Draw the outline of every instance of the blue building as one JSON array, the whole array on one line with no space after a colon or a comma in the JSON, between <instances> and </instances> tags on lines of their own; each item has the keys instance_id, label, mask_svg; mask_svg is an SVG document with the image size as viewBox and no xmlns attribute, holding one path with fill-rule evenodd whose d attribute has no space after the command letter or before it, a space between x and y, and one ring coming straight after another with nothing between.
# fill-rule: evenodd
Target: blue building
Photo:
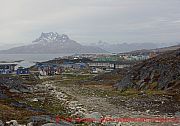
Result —
<instances>
[{"instance_id":1,"label":"blue building","mask_svg":"<svg viewBox=\"0 0 180 126\"><path fill-rule=\"evenodd\" d=\"M21 75L30 74L29 68L27 68L19 67L16 71L17 76L18 75Z\"/></svg>"},{"instance_id":2,"label":"blue building","mask_svg":"<svg viewBox=\"0 0 180 126\"><path fill-rule=\"evenodd\" d=\"M11 73L15 72L15 66L18 64L10 63L0 63L0 74L13 74Z\"/></svg>"}]
</instances>

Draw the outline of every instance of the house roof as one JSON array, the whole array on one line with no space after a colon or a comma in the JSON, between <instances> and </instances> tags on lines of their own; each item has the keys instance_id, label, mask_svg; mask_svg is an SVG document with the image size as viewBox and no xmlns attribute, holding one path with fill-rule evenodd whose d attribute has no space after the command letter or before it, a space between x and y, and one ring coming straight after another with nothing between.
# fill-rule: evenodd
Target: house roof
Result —
<instances>
[{"instance_id":1,"label":"house roof","mask_svg":"<svg viewBox=\"0 0 180 126\"><path fill-rule=\"evenodd\" d=\"M133 64L135 62L129 61L92 61L88 63L103 63L116 64Z\"/></svg>"},{"instance_id":2,"label":"house roof","mask_svg":"<svg viewBox=\"0 0 180 126\"><path fill-rule=\"evenodd\" d=\"M18 64L14 63L0 63L0 65L11 65L16 66Z\"/></svg>"}]
</instances>

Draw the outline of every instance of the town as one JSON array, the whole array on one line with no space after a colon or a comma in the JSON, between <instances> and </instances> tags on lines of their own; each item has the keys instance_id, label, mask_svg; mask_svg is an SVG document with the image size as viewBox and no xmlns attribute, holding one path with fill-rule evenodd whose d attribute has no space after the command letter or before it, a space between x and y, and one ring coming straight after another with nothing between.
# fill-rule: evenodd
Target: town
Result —
<instances>
[{"instance_id":1,"label":"town","mask_svg":"<svg viewBox=\"0 0 180 126\"><path fill-rule=\"evenodd\" d=\"M115 69L119 69L132 66L133 65L138 62L140 62L154 57L159 53L151 52L150 53L142 54L132 54L128 53L114 54L75 54L70 56L66 56L58 58L56 58L52 60L44 62L38 62L33 66L29 68L28 68L18 65L18 63L10 63L4 62L0 63L0 74L12 74L23 75L36 74L40 76L48 76L59 75L65 73L74 73L97 74L101 73L110 72Z\"/></svg>"}]
</instances>

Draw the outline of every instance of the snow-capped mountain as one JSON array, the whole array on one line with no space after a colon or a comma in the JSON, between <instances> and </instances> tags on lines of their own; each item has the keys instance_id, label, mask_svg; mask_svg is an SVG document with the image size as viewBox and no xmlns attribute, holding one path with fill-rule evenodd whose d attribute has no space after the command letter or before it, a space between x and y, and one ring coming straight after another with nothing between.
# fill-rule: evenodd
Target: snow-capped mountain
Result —
<instances>
[{"instance_id":1,"label":"snow-capped mountain","mask_svg":"<svg viewBox=\"0 0 180 126\"><path fill-rule=\"evenodd\" d=\"M60 35L56 32L55 33L51 32L47 33L42 33L40 37L32 42L43 42L47 43L48 42L65 42L69 40L69 37L68 36L64 34Z\"/></svg>"},{"instance_id":2,"label":"snow-capped mountain","mask_svg":"<svg viewBox=\"0 0 180 126\"><path fill-rule=\"evenodd\" d=\"M24 46L21 46L13 48L6 50L4 50L0 51L0 53L11 53L9 54L16 53L14 54L21 53L29 53L27 54L34 53L39 53L43 54L54 53L105 53L106 51L98 47L88 46L84 46L80 44L75 41L70 39L67 35L63 34L61 35L57 33L51 32L47 33L42 33L41 36L33 41L32 40L32 44Z\"/></svg>"}]
</instances>

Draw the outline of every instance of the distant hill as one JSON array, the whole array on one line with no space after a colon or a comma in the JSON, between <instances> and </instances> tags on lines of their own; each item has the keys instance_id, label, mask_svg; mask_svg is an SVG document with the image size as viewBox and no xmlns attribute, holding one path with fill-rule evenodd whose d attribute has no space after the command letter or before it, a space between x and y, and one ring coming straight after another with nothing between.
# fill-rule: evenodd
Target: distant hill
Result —
<instances>
[{"instance_id":1,"label":"distant hill","mask_svg":"<svg viewBox=\"0 0 180 126\"><path fill-rule=\"evenodd\" d=\"M162 48L152 49L152 51L160 52L164 52L174 50L176 50L180 48L180 44L172 46L169 47L166 47Z\"/></svg>"},{"instance_id":2,"label":"distant hill","mask_svg":"<svg viewBox=\"0 0 180 126\"><path fill-rule=\"evenodd\" d=\"M128 52L136 50L147 49L151 49L158 48L159 46L158 44L152 43L129 43L115 44L111 44L104 42L100 41L97 43L92 44L95 45L97 47L101 47L103 49L113 53L119 53Z\"/></svg>"},{"instance_id":3,"label":"distant hill","mask_svg":"<svg viewBox=\"0 0 180 126\"><path fill-rule=\"evenodd\" d=\"M152 89L169 90L174 90L172 91L180 92L180 47L179 49L171 51L164 52L164 53L159 55L155 57L138 64L132 67L119 82L115 86L120 90L125 90L129 88L134 88L140 90ZM159 51L163 51L166 49L162 49ZM168 50L173 48L165 48L168 49Z\"/></svg>"},{"instance_id":4,"label":"distant hill","mask_svg":"<svg viewBox=\"0 0 180 126\"><path fill-rule=\"evenodd\" d=\"M48 33L42 33L40 37L33 41L32 44L24 46L15 47L7 50L4 50L0 51L0 53L11 54L25 53L30 54L34 54L39 53L43 54L56 53L104 53L108 52L98 47L88 46L84 46L80 44L75 41L70 39L67 35L63 34L61 35L57 33L50 32Z\"/></svg>"},{"instance_id":5,"label":"distant hill","mask_svg":"<svg viewBox=\"0 0 180 126\"><path fill-rule=\"evenodd\" d=\"M134 51L126 52L123 54L137 54L135 55L142 54L147 54L152 52L161 53L168 52L166 51L176 50L180 48L180 44L177 45L166 47L161 48L149 49L136 50Z\"/></svg>"}]
</instances>

